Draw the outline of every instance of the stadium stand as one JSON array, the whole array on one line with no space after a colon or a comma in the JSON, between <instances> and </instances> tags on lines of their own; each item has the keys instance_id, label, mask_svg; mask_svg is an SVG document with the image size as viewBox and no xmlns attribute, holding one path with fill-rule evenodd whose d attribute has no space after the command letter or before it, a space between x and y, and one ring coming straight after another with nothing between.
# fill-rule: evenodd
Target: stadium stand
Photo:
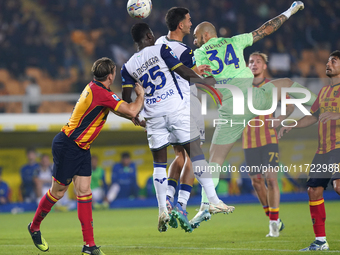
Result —
<instances>
[{"instance_id":1,"label":"stadium stand","mask_svg":"<svg viewBox=\"0 0 340 255\"><path fill-rule=\"evenodd\" d=\"M38 0L2 0L0 5L0 100L0 112L11 113L28 112L25 100L27 87L30 83L30 78L34 78L39 87L42 96L59 95L60 100L41 100L36 113L70 113L82 89L91 78L90 67L95 59L105 56L112 58L117 64L117 70L135 51L129 31L132 25L137 22L126 14L126 0L62 0L58 1ZM280 77L325 78L325 63L331 51L340 48L340 40L337 36L337 32L340 27L340 19L336 14L340 9L340 2L321 0L304 0L306 7L303 15L298 15L288 22L277 32L260 41L252 47L245 50L245 56L256 50L269 54L269 60L274 59L278 61L288 58L288 70L284 71L269 67L268 77L276 78ZM254 30L289 6L290 2L283 0L272 1L266 0L211 0L208 7L205 0L176 0L172 1L154 1L152 15L144 21L150 24L156 38L167 33L164 17L167 10L174 5L190 8L193 26L191 30L199 23L205 20L211 21L215 25L220 36L227 37ZM106 170L108 182L111 178L111 165L118 160L121 151L129 150L138 165L138 185L143 188L152 173L152 156L145 144L124 146L106 147L100 145L93 149L93 153L100 155L100 162ZM289 141L280 143L281 158L283 163L299 165L311 161L316 147L314 138L310 137L305 141ZM5 149L1 147L0 164L4 169L3 176L13 190L12 201L20 201L18 190L20 179L15 166L23 162L24 148ZM235 146L229 160L232 165L239 166L243 160L243 152L240 146ZM237 175L233 175L229 190L230 194L239 194L236 183ZM31 129L17 123L18 128L12 128L10 131L38 131L38 128ZM119 94L121 90L119 72L113 90ZM132 124L121 123L118 130L131 130ZM193 48L193 36L185 37L184 42ZM76 95L75 99L66 101L60 97L64 95ZM39 148L39 153L50 153L50 147ZM1 100L8 95L16 97L11 102ZM295 189L287 183L284 191L291 192ZM9 131L6 126L0 123L0 130ZM169 164L174 155L169 148ZM57 131L62 127L58 124L52 131ZM204 150L208 153L208 145L205 145Z\"/></svg>"},{"instance_id":2,"label":"stadium stand","mask_svg":"<svg viewBox=\"0 0 340 255\"><path fill-rule=\"evenodd\" d=\"M16 0L5 0L0 2L0 53L2 57L0 63L0 81L4 82L9 95L24 95L25 80L28 76L35 77L41 89L42 94L50 94L80 92L86 80L91 79L89 72L83 70L90 70L89 66L96 58L107 56L113 58L120 66L134 50L133 44L129 32L130 27L137 21L127 16L125 10L125 0L76 1ZM246 55L255 49L266 53L270 56L274 53L279 58L289 57L289 70L283 72L275 69L270 71L269 76L275 77L282 76L297 76L310 78L325 77L324 70L324 63L331 50L340 46L340 41L335 35L340 23L336 13L340 8L340 3L336 2L306 0L306 6L305 15L295 17L294 24L290 21L280 29L280 33L276 33L260 42L250 49L246 49ZM287 7L289 3L283 0L273 2L256 0L252 1L247 0L237 1L230 0L224 1L211 0L207 9L204 0L178 0L170 2L154 1L153 15L145 21L151 24L156 37L164 34L167 30L165 24L164 17L166 10L172 6L183 6L191 9L193 26L204 20L209 20L217 27L220 35L226 37L254 30L270 18L278 15L281 10ZM20 112L20 103L10 103L5 112L11 113ZM69 108L56 105L54 112L63 112ZM193 47L193 36L188 36L184 42ZM119 93L120 89L119 78L117 76L115 91ZM38 112L50 112L48 108L39 108Z\"/></svg>"}]
</instances>

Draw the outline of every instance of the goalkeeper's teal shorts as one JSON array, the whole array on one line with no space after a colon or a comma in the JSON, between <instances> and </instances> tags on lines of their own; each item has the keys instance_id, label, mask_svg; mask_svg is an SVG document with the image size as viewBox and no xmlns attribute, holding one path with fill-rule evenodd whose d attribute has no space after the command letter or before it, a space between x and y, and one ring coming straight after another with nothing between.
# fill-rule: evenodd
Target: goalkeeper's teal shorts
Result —
<instances>
[{"instance_id":1,"label":"goalkeeper's teal shorts","mask_svg":"<svg viewBox=\"0 0 340 255\"><path fill-rule=\"evenodd\" d=\"M248 121L252 119L258 115L251 113L247 103L247 95L245 95L244 115L233 115L233 98L231 97L223 101L219 109L219 119L222 121L216 121L216 123L222 123L216 125L212 140L212 144L216 144L221 145L233 143L237 141L242 135L244 128L248 125ZM255 109L259 110L263 110L270 109L272 105L272 101L274 84L269 82L259 88L253 86L253 105Z\"/></svg>"}]
</instances>

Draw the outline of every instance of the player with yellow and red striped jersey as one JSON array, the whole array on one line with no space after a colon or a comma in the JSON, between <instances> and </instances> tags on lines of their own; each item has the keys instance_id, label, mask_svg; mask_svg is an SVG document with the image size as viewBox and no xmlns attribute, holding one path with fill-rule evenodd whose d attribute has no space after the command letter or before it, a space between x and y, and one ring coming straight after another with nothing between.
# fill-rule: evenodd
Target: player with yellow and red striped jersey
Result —
<instances>
[{"instance_id":1,"label":"player with yellow and red striped jersey","mask_svg":"<svg viewBox=\"0 0 340 255\"><path fill-rule=\"evenodd\" d=\"M308 190L310 211L315 235L315 239L313 243L301 251L316 250L328 250L329 246L326 239L325 226L326 213L324 203L323 192L327 187L330 179L335 190L340 196L340 175L339 171L340 153L340 63L340 51L338 50L331 53L326 66L326 74L330 79L330 85L323 87L320 91L316 100L312 106L310 111L312 115L308 115L297 121L297 126L283 127L279 133L279 139L285 132L289 132L292 128L303 128L318 122L318 139L319 143L316 153L310 166L309 177L307 182Z\"/></svg>"},{"instance_id":2,"label":"player with yellow and red striped jersey","mask_svg":"<svg viewBox=\"0 0 340 255\"><path fill-rule=\"evenodd\" d=\"M279 162L279 154L277 133L275 128L279 125L281 121L288 117L294 111L294 105L287 105L286 109L287 115L282 115L275 118L273 114L262 116L258 116L254 118L249 122L252 125L247 125L243 132L243 147L245 155L246 164L252 167L256 166L259 171L249 172L252 181L252 185L265 212L269 219L269 233L266 237L279 237L279 232L285 227L279 217L279 211L280 193L277 176L277 172L273 171L269 171L263 174L261 167L266 166L277 167ZM268 57L265 53L255 52L250 55L248 67L254 75L253 86L259 88L271 80L265 78L265 71L267 68ZM267 183L267 187L265 183L265 179ZM271 121L275 119L277 121Z\"/></svg>"},{"instance_id":3,"label":"player with yellow and red striped jersey","mask_svg":"<svg viewBox=\"0 0 340 255\"><path fill-rule=\"evenodd\" d=\"M110 110L115 112L123 101L117 95L107 88L101 83L93 79L85 88L80 96L80 97L67 124L63 126L62 131L77 144L80 148L89 149L90 145L100 132L105 123Z\"/></svg>"},{"instance_id":4,"label":"player with yellow and red striped jersey","mask_svg":"<svg viewBox=\"0 0 340 255\"><path fill-rule=\"evenodd\" d=\"M276 129L272 128L272 123L271 119L275 119L273 113L268 115L261 115L256 117L252 119L251 124L257 127L253 127L247 124L243 132L242 143L243 149L247 149L260 147L269 144L277 144L278 142ZM253 83L253 87L261 87L265 84L271 80L264 78L263 78L261 82L257 84ZM259 55L254 55L257 53L253 53L250 57L250 62L253 57L259 60L256 61L261 61L259 58L254 56L261 56Z\"/></svg>"},{"instance_id":5,"label":"player with yellow and red striped jersey","mask_svg":"<svg viewBox=\"0 0 340 255\"><path fill-rule=\"evenodd\" d=\"M332 150L340 148L340 119L335 120L333 119L326 122L319 122L318 129L318 138L319 136L317 154L326 154ZM339 84L324 86L320 91L317 99L311 108L310 112L315 116L318 116L323 113L328 112L339 112L340 102L340 82Z\"/></svg>"},{"instance_id":6,"label":"player with yellow and red striped jersey","mask_svg":"<svg viewBox=\"0 0 340 255\"><path fill-rule=\"evenodd\" d=\"M103 126L110 111L112 111L118 115L130 119L135 118L139 112L143 104L144 98L144 92L142 86L137 83L135 89L137 96L136 101L129 104L121 99L109 89L113 83L116 73L116 65L110 58L100 58L93 64L92 71L94 78L84 89L74 109L68 124L63 127L61 132L54 137L52 145L52 151L54 164L53 169L53 179L52 186L43 197L39 204L32 222L28 226L29 232L36 247L43 252L47 251L49 247L45 239L41 236L40 225L43 220L57 201L63 197L68 188L71 181L73 181L77 196L77 201L78 217L80 221L82 229L84 245L82 250L82 254L99 255L104 255L100 248L95 245L93 233L92 204L92 194L90 186L91 182L91 162L90 145L99 134Z\"/></svg>"}]
</instances>

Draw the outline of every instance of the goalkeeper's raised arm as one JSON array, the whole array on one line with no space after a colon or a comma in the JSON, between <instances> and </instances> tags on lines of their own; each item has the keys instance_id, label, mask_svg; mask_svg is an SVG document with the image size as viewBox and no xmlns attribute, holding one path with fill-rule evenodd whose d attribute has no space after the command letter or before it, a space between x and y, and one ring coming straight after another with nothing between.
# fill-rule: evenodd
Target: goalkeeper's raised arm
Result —
<instances>
[{"instance_id":1,"label":"goalkeeper's raised arm","mask_svg":"<svg viewBox=\"0 0 340 255\"><path fill-rule=\"evenodd\" d=\"M278 29L284 22L288 20L290 16L294 14L298 11L304 9L304 5L303 2L299 1L295 1L288 10L287 10L281 14L265 23L259 28L256 30L252 32L253 38L253 43L254 43L278 30Z\"/></svg>"}]
</instances>

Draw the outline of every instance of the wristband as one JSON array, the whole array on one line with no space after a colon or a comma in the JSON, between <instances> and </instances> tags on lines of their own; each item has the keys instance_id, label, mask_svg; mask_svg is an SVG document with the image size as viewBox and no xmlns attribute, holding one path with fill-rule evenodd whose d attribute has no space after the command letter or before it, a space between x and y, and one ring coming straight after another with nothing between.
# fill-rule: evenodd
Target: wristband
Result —
<instances>
[{"instance_id":1,"label":"wristband","mask_svg":"<svg viewBox=\"0 0 340 255\"><path fill-rule=\"evenodd\" d=\"M286 16L288 20L290 18L291 14L291 8L289 8L289 9L282 13L282 15Z\"/></svg>"}]
</instances>

